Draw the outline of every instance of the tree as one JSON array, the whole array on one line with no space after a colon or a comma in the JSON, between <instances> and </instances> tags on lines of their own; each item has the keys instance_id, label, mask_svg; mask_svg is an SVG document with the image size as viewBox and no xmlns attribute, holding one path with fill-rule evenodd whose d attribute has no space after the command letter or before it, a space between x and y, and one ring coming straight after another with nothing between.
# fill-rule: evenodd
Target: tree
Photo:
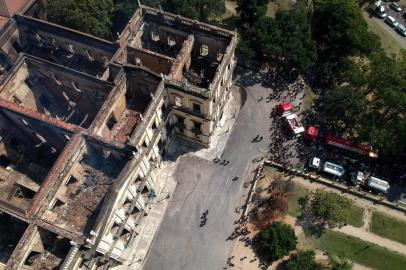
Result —
<instances>
[{"instance_id":1,"label":"tree","mask_svg":"<svg viewBox=\"0 0 406 270\"><path fill-rule=\"evenodd\" d=\"M111 37L111 19L113 11L113 0L48 0L45 4L45 8L48 19L52 22L56 23L100 37L107 38Z\"/></svg>"},{"instance_id":2,"label":"tree","mask_svg":"<svg viewBox=\"0 0 406 270\"><path fill-rule=\"evenodd\" d=\"M352 85L344 84L346 85L338 86L334 87L325 92L323 96L323 104L324 112L331 122L335 124L334 128L341 128L341 130L346 131L351 134L357 129L355 129L359 122L365 109L366 102L365 97L359 88L355 87Z\"/></svg>"},{"instance_id":3,"label":"tree","mask_svg":"<svg viewBox=\"0 0 406 270\"><path fill-rule=\"evenodd\" d=\"M297 243L297 239L295 235L294 231L292 227L286 224L279 222L274 222L267 228L261 232L260 239L260 251L272 262L277 260L281 258L286 255L296 247Z\"/></svg>"},{"instance_id":4,"label":"tree","mask_svg":"<svg viewBox=\"0 0 406 270\"><path fill-rule=\"evenodd\" d=\"M406 71L406 52L402 52L397 56L388 56L382 52L377 52L365 57L348 57L340 63L340 69L337 73L334 85L324 93L321 99L322 104L329 123L334 123L334 127L345 133L355 142L372 145L382 155L390 155L405 150L398 146L406 145L406 92L406 79L404 75Z\"/></svg>"},{"instance_id":5,"label":"tree","mask_svg":"<svg viewBox=\"0 0 406 270\"><path fill-rule=\"evenodd\" d=\"M121 33L121 32L127 24L133 15L135 11L138 7L138 2L134 0L113 0L114 6L114 11L112 17L112 22L113 28L112 30L114 34Z\"/></svg>"},{"instance_id":6,"label":"tree","mask_svg":"<svg viewBox=\"0 0 406 270\"><path fill-rule=\"evenodd\" d=\"M315 42L312 40L310 22L308 10L308 2L304 0L297 0L290 10L286 11L277 11L275 19L279 29L279 32L282 33L281 38L275 42L279 41L280 53L279 57L277 57L279 64L287 71L291 71L292 69L296 69L302 73L308 73L312 68L316 59L316 51Z\"/></svg>"},{"instance_id":7,"label":"tree","mask_svg":"<svg viewBox=\"0 0 406 270\"><path fill-rule=\"evenodd\" d=\"M312 249L307 251L300 251L289 259L286 264L286 270L318 270L322 268L316 263L315 258L315 253Z\"/></svg>"},{"instance_id":8,"label":"tree","mask_svg":"<svg viewBox=\"0 0 406 270\"><path fill-rule=\"evenodd\" d=\"M313 195L311 199L311 209L316 221L331 228L345 225L347 222L347 218L346 211L351 205L351 201L347 198L336 193L317 189Z\"/></svg>"},{"instance_id":9,"label":"tree","mask_svg":"<svg viewBox=\"0 0 406 270\"><path fill-rule=\"evenodd\" d=\"M285 215L288 209L288 200L291 194L292 187L292 183L284 180L280 175L270 183L270 185L267 189L267 196L257 204L257 208L255 210L255 216L254 223L259 229L266 228L270 224L276 219L280 217Z\"/></svg>"},{"instance_id":10,"label":"tree","mask_svg":"<svg viewBox=\"0 0 406 270\"><path fill-rule=\"evenodd\" d=\"M238 5L237 9L236 9L239 15L240 20L239 18L238 25L242 28L247 29L254 25L258 20L266 15L267 7L268 0L237 0L237 5Z\"/></svg>"},{"instance_id":11,"label":"tree","mask_svg":"<svg viewBox=\"0 0 406 270\"><path fill-rule=\"evenodd\" d=\"M265 16L260 12L254 12L249 8L254 9L255 3L250 0L248 4L242 1L240 16L245 16L251 19L241 19L240 26L241 37L239 47L240 52L250 58L254 58L260 61L265 62L272 63L288 72L295 71L306 73L310 71L315 61L316 55L315 44L311 38L311 32L310 23L307 11L307 2L303 0L298 0L289 11L277 11L275 18ZM247 13L252 12L251 16L243 13ZM244 9L244 5L249 6Z\"/></svg>"},{"instance_id":12,"label":"tree","mask_svg":"<svg viewBox=\"0 0 406 270\"><path fill-rule=\"evenodd\" d=\"M280 177L275 179L270 185L267 190L269 197L265 202L267 208L270 210L270 214L274 216L281 216L285 215L288 209L288 199L291 194L290 189L290 183Z\"/></svg>"},{"instance_id":13,"label":"tree","mask_svg":"<svg viewBox=\"0 0 406 270\"><path fill-rule=\"evenodd\" d=\"M379 38L375 35L368 31L368 26L363 18L360 10L354 1L350 0L314 0L313 27L313 36L317 43L323 59L331 59L335 62L340 57L360 54L367 55L375 51L380 50L380 45Z\"/></svg>"},{"instance_id":14,"label":"tree","mask_svg":"<svg viewBox=\"0 0 406 270\"><path fill-rule=\"evenodd\" d=\"M211 18L224 14L225 10L225 5L224 0L166 0L162 2L164 9L177 14L194 19L206 22Z\"/></svg>"}]
</instances>

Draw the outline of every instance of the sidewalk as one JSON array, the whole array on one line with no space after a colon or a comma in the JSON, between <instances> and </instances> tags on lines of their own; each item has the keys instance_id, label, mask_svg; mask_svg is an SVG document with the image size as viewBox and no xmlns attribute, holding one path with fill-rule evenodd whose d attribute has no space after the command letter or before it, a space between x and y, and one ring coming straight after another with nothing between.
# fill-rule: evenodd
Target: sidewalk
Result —
<instances>
[{"instance_id":1,"label":"sidewalk","mask_svg":"<svg viewBox=\"0 0 406 270\"><path fill-rule=\"evenodd\" d=\"M165 215L165 213L171 197L176 187L177 183L172 176L176 168L177 163L171 162L163 162L157 182L155 186L157 197L151 202L147 204L148 210L148 216L142 220L139 226L142 230L136 239L138 239L133 243L133 247L129 249L131 253L128 258L130 258L123 265L115 268L117 270L138 270L142 269L143 263L148 253L156 234Z\"/></svg>"},{"instance_id":2,"label":"sidewalk","mask_svg":"<svg viewBox=\"0 0 406 270\"><path fill-rule=\"evenodd\" d=\"M208 160L212 160L217 157L220 157L224 149L232 130L234 123L239 112L241 108L241 99L240 88L234 85L233 85L231 89L230 98L224 108L223 116L217 124L217 127L210 146L209 148L203 149L194 153L197 156Z\"/></svg>"},{"instance_id":3,"label":"sidewalk","mask_svg":"<svg viewBox=\"0 0 406 270\"><path fill-rule=\"evenodd\" d=\"M343 233L360 239L365 241L387 249L398 253L406 256L406 245L404 245L398 242L385 238L382 237L372 233L349 225L346 226L341 228L336 228L332 230L335 231Z\"/></svg>"}]
</instances>

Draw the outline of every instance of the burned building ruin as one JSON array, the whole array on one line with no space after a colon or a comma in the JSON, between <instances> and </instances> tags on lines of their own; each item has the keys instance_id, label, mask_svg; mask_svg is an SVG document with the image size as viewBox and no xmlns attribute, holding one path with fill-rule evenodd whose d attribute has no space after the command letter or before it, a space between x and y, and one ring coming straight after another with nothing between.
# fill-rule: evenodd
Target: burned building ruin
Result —
<instances>
[{"instance_id":1,"label":"burned building ruin","mask_svg":"<svg viewBox=\"0 0 406 270\"><path fill-rule=\"evenodd\" d=\"M21 3L11 11L10 1L0 0L0 15L7 19L0 31L0 269L113 269L130 259L141 242L139 238L147 225L148 204L155 195L162 159L175 135L209 148L230 92L235 61L236 33L144 6L138 9L116 41L105 40L46 21L36 0L15 1Z\"/></svg>"}]
</instances>

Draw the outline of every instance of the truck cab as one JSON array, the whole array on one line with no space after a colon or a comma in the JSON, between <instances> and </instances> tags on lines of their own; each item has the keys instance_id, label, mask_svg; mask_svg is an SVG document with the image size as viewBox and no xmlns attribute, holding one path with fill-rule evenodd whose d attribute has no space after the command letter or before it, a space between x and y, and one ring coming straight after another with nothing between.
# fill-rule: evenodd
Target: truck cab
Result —
<instances>
[{"instance_id":1,"label":"truck cab","mask_svg":"<svg viewBox=\"0 0 406 270\"><path fill-rule=\"evenodd\" d=\"M317 157L314 157L310 158L310 159L308 163L308 167L310 168L319 170L321 166L321 159Z\"/></svg>"},{"instance_id":2,"label":"truck cab","mask_svg":"<svg viewBox=\"0 0 406 270\"><path fill-rule=\"evenodd\" d=\"M360 171L356 171L356 172L351 173L351 177L350 179L352 184L357 186L359 185L363 185L365 181L365 175L364 173Z\"/></svg>"}]
</instances>

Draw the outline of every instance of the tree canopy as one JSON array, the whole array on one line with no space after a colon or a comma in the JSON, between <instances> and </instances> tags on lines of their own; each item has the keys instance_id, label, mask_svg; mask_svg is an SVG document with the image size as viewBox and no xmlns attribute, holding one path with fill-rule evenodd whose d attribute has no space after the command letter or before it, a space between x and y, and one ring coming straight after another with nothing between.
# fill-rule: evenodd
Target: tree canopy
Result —
<instances>
[{"instance_id":1,"label":"tree canopy","mask_svg":"<svg viewBox=\"0 0 406 270\"><path fill-rule=\"evenodd\" d=\"M328 58L337 59L341 57L357 54L362 54L366 55L380 48L379 40L377 36L368 31L368 27L362 16L361 11L354 1L348 0L315 0L314 5L313 20L312 22L313 36L318 45L320 51L324 59Z\"/></svg>"},{"instance_id":2,"label":"tree canopy","mask_svg":"<svg viewBox=\"0 0 406 270\"><path fill-rule=\"evenodd\" d=\"M289 259L286 264L286 270L321 270L322 268L316 263L315 258L315 252L312 250L308 250L306 251L300 251Z\"/></svg>"},{"instance_id":3,"label":"tree canopy","mask_svg":"<svg viewBox=\"0 0 406 270\"><path fill-rule=\"evenodd\" d=\"M351 205L351 201L347 198L336 193L322 190L318 189L313 195L311 199L311 209L314 216L319 223L327 225L331 228L339 226L343 226L347 221L346 209L348 209Z\"/></svg>"},{"instance_id":4,"label":"tree canopy","mask_svg":"<svg viewBox=\"0 0 406 270\"><path fill-rule=\"evenodd\" d=\"M113 0L49 0L45 2L46 16L52 22L56 23L97 36L105 38L109 38L111 35L111 19L113 12Z\"/></svg>"},{"instance_id":5,"label":"tree canopy","mask_svg":"<svg viewBox=\"0 0 406 270\"><path fill-rule=\"evenodd\" d=\"M307 2L303 0L299 0L293 6L291 10L285 11L281 10L277 12L275 18L264 16L263 7L266 9L266 1L253 1L255 4L250 1L242 1L239 10L241 28L239 50L245 55L250 58L260 59L265 62L275 63L281 68L289 72L294 69L304 73L309 72L315 60L316 55L315 44L311 38L311 31L308 13L307 12Z\"/></svg>"},{"instance_id":6,"label":"tree canopy","mask_svg":"<svg viewBox=\"0 0 406 270\"><path fill-rule=\"evenodd\" d=\"M337 82L324 93L321 99L324 110L323 110L328 119L355 141L370 144L382 154L392 154L403 150L398 147L406 145L406 121L405 117L406 113L406 94L404 90L406 86L405 68L406 64L406 52L402 51L398 56L393 56L389 57L382 52L373 54L368 57L356 58L349 59L338 75Z\"/></svg>"},{"instance_id":7,"label":"tree canopy","mask_svg":"<svg viewBox=\"0 0 406 270\"><path fill-rule=\"evenodd\" d=\"M294 231L292 227L286 224L279 222L273 222L269 227L265 229L261 232L260 243L260 250L271 262L279 259L286 255L296 247L297 243L297 239L295 235Z\"/></svg>"},{"instance_id":8,"label":"tree canopy","mask_svg":"<svg viewBox=\"0 0 406 270\"><path fill-rule=\"evenodd\" d=\"M239 17L238 24L241 28L245 28L246 29L252 27L254 23L256 23L258 20L266 15L267 7L268 0L237 0L237 12L239 13Z\"/></svg>"}]
</instances>

